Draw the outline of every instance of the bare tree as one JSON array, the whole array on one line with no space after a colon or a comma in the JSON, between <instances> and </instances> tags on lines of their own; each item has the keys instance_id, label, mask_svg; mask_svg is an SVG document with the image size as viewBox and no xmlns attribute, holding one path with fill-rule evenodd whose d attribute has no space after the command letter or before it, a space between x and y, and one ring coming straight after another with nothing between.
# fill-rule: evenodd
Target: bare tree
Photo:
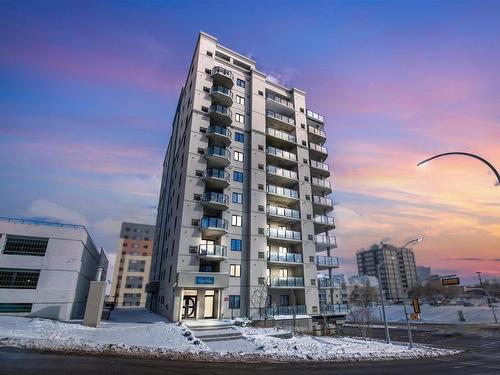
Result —
<instances>
[{"instance_id":1,"label":"bare tree","mask_svg":"<svg viewBox=\"0 0 500 375\"><path fill-rule=\"evenodd\" d=\"M366 339L371 322L370 309L370 305L374 302L378 300L378 293L377 289L371 286L368 281L364 285L358 286L359 285L354 286L350 296L350 301L351 305L356 306L349 315L351 321L358 329L362 337Z\"/></svg>"},{"instance_id":2,"label":"bare tree","mask_svg":"<svg viewBox=\"0 0 500 375\"><path fill-rule=\"evenodd\" d=\"M250 299L250 303L252 308L256 309L259 317L261 320L263 316L265 321L267 319L267 314L265 310L268 293L267 290L267 285L263 284L257 287L253 292ZM253 317L250 312L250 317Z\"/></svg>"}]
</instances>

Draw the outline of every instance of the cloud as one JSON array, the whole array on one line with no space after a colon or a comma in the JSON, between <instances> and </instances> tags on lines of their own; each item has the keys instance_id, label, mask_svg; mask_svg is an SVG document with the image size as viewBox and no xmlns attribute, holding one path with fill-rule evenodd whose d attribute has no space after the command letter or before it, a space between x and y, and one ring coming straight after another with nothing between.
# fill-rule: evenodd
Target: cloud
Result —
<instances>
[{"instance_id":1,"label":"cloud","mask_svg":"<svg viewBox=\"0 0 500 375\"><path fill-rule=\"evenodd\" d=\"M112 234L114 235L119 233L120 231L122 221L120 220L115 220L111 219L107 218L109 219L104 219L97 222L93 224L93 229L94 229L96 233L107 234Z\"/></svg>"},{"instance_id":2,"label":"cloud","mask_svg":"<svg viewBox=\"0 0 500 375\"><path fill-rule=\"evenodd\" d=\"M45 199L39 199L31 203L26 211L26 215L33 217L42 218L59 221L65 223L83 225L88 226L88 222L86 218L81 213L67 208L49 200Z\"/></svg>"},{"instance_id":3,"label":"cloud","mask_svg":"<svg viewBox=\"0 0 500 375\"><path fill-rule=\"evenodd\" d=\"M119 176L111 180L109 184L110 188L114 191L121 192L129 194L142 196L149 197L158 197L161 184L161 177L158 175L153 175L144 177L128 176Z\"/></svg>"}]
</instances>

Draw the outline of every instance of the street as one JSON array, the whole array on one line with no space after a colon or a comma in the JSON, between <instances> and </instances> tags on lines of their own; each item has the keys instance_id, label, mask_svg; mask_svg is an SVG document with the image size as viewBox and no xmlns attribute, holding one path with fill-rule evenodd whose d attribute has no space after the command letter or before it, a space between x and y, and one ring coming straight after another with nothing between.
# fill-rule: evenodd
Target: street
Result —
<instances>
[{"instance_id":1,"label":"street","mask_svg":"<svg viewBox=\"0 0 500 375\"><path fill-rule=\"evenodd\" d=\"M276 375L332 374L334 372L340 374L395 374L416 375L441 373L446 374L500 374L500 338L492 338L437 334L430 332L414 331L414 341L441 347L465 350L461 355L418 360L369 362L323 363L275 363L255 364L188 362L157 360L148 360L120 357L105 357L81 355L65 355L33 352L12 348L0 349L0 374L11 374L15 373L48 375L67 374L70 370L73 375L121 373L119 375L144 374L212 374L216 375L233 374L251 375L272 373ZM406 341L406 331L390 329L393 341ZM383 338L383 329L372 329L372 337ZM348 334L354 334L354 329L346 327L344 331Z\"/></svg>"}]
</instances>

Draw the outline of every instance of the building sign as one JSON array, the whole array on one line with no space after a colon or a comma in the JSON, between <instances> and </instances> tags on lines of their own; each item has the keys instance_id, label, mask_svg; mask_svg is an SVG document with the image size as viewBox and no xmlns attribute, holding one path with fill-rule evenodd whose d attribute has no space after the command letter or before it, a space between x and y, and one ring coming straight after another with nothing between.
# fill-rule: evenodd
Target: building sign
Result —
<instances>
[{"instance_id":1,"label":"building sign","mask_svg":"<svg viewBox=\"0 0 500 375\"><path fill-rule=\"evenodd\" d=\"M458 277L450 277L446 278L442 278L442 284L443 286L447 286L460 285L460 281Z\"/></svg>"},{"instance_id":2,"label":"building sign","mask_svg":"<svg viewBox=\"0 0 500 375\"><path fill-rule=\"evenodd\" d=\"M224 296L224 301L227 301L225 302L229 301L229 296Z\"/></svg>"},{"instance_id":3,"label":"building sign","mask_svg":"<svg viewBox=\"0 0 500 375\"><path fill-rule=\"evenodd\" d=\"M195 281L196 284L202 284L206 285L209 284L214 284L214 277L210 276L196 276Z\"/></svg>"}]
</instances>

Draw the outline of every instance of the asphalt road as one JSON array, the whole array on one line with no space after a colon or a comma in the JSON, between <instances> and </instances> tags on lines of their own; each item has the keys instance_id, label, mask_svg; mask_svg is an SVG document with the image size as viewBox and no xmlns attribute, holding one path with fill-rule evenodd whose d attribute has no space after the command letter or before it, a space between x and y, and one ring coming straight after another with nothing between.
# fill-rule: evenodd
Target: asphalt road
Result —
<instances>
[{"instance_id":1,"label":"asphalt road","mask_svg":"<svg viewBox=\"0 0 500 375\"><path fill-rule=\"evenodd\" d=\"M430 332L414 332L415 342L423 342L440 347L461 349L466 351L456 356L443 357L431 359L395 361L347 363L328 363L316 364L312 363L296 364L277 363L273 364L209 363L133 359L120 357L101 357L78 355L63 355L32 352L10 348L0 349L0 374L39 374L48 375L69 374L73 375L94 374L145 375L154 374L183 375L196 374L219 375L250 375L267 374L280 375L373 374L397 374L412 375L451 374L455 375L466 374L500 374L500 339L438 334ZM392 339L406 341L405 330L392 330ZM376 329L371 332L374 337L382 337L383 330Z\"/></svg>"}]
</instances>

